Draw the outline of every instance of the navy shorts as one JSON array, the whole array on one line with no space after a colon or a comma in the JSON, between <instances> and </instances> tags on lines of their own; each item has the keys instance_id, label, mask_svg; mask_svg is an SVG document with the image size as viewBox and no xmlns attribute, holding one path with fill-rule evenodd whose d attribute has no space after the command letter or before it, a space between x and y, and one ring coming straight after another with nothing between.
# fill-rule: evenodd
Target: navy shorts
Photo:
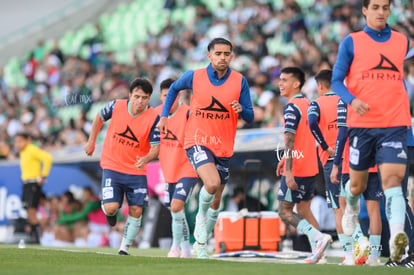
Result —
<instances>
[{"instance_id":1,"label":"navy shorts","mask_svg":"<svg viewBox=\"0 0 414 275\"><path fill-rule=\"evenodd\" d=\"M369 173L367 187L365 191L361 194L364 196L365 200L371 200L378 201L382 199L384 195L382 188L382 184L378 173ZM341 196L345 197L345 184L348 182L349 178L349 174L342 174L341 187Z\"/></svg>"},{"instance_id":2,"label":"navy shorts","mask_svg":"<svg viewBox=\"0 0 414 275\"><path fill-rule=\"evenodd\" d=\"M214 163L218 171L221 180L221 184L226 184L229 179L229 158L221 157L216 157L207 147L203 146L196 145L186 149L187 156L190 162L196 171L200 167L205 164L210 163Z\"/></svg>"},{"instance_id":3,"label":"navy shorts","mask_svg":"<svg viewBox=\"0 0 414 275\"><path fill-rule=\"evenodd\" d=\"M198 178L186 177L185 178L181 178L177 183L166 183L166 186L164 196L164 203L166 207L170 207L171 201L173 199L177 199L186 202L189 197L190 196L194 186L198 183Z\"/></svg>"},{"instance_id":4,"label":"navy shorts","mask_svg":"<svg viewBox=\"0 0 414 275\"><path fill-rule=\"evenodd\" d=\"M407 127L393 127L389 128L349 128L349 155L350 167L355 170L362 171L367 170L377 164L379 165L385 163L406 164L407 160Z\"/></svg>"},{"instance_id":5,"label":"navy shorts","mask_svg":"<svg viewBox=\"0 0 414 275\"><path fill-rule=\"evenodd\" d=\"M103 169L103 173L101 185L102 191L102 204L113 202L117 202L122 206L123 199L125 194L129 206L148 206L148 196L147 177L144 175L135 175L125 174L110 170L106 169Z\"/></svg>"},{"instance_id":6,"label":"navy shorts","mask_svg":"<svg viewBox=\"0 0 414 275\"><path fill-rule=\"evenodd\" d=\"M314 195L316 176L308 177L294 177L295 180L298 186L298 190L292 190L287 187L286 182L286 177L282 175L278 195L278 201L286 201L295 203L299 203L302 201L308 201L312 199Z\"/></svg>"},{"instance_id":7,"label":"navy shorts","mask_svg":"<svg viewBox=\"0 0 414 275\"><path fill-rule=\"evenodd\" d=\"M340 207L339 204L339 198L340 194L341 186L340 184L333 184L330 179L330 175L332 170L333 164L333 160L329 160L324 166L323 168L324 178L325 180L326 198L328 205L329 208L333 208L336 209ZM341 164L338 168L338 172L342 170L342 165Z\"/></svg>"}]
</instances>

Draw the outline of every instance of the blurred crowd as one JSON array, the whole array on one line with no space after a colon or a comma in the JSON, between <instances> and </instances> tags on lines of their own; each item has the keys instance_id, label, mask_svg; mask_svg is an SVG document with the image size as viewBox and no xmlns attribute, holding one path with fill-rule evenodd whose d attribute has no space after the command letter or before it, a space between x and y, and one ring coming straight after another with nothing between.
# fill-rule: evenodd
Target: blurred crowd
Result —
<instances>
[{"instance_id":1,"label":"blurred crowd","mask_svg":"<svg viewBox=\"0 0 414 275\"><path fill-rule=\"evenodd\" d=\"M47 150L59 149L63 146L81 145L85 143L91 126L91 118L87 114L93 107L116 98L128 97L128 83L136 76L147 77L154 85L154 93L151 99L152 107L160 104L158 95L160 82L167 77L179 77L185 70L207 65L207 45L211 38L221 36L229 38L234 45L234 57L231 66L245 75L249 83L255 110L255 121L249 125L240 121L239 128L277 127L282 125L283 99L279 95L277 83L281 67L298 65L306 72L307 80L302 92L311 100L317 96L313 75L321 69L332 68L336 58L339 42L350 32L360 30L365 24L361 11L361 1L317 0L309 7L298 4L304 1L283 0L283 5L277 6L274 1L258 0L235 1L234 9L227 9L222 5L212 11L199 1L181 1L167 0L164 9L179 9L183 5L196 5L196 16L191 24L170 23L156 36L136 45L136 51L147 57L143 62L136 55L129 64L118 63L112 52L103 51L102 45L110 38L104 36L97 22L96 35L82 43L91 47L87 58L76 56L65 56L57 44L49 51L45 51L42 40L23 62L21 69L27 80L27 85L23 87L9 86L0 67L0 158L11 159L17 157L12 145L14 134L23 130L31 133L38 144ZM411 1L395 0L390 21L391 26L409 37L411 46L414 46L414 5ZM405 74L410 101L414 102L414 62L407 62ZM78 106L79 119L62 120L62 111L71 106Z\"/></svg>"},{"instance_id":2,"label":"blurred crowd","mask_svg":"<svg viewBox=\"0 0 414 275\"><path fill-rule=\"evenodd\" d=\"M101 209L101 203L98 197L94 195L93 189L89 187L85 187L80 194L75 194L71 191L67 191L60 196L54 196L48 197L42 196L38 212L42 235L40 239L41 244L47 246L71 246L73 245L87 247L108 246L117 248L120 244L128 211L128 207L126 203L119 212L117 225L111 228L106 221L105 215Z\"/></svg>"}]
</instances>

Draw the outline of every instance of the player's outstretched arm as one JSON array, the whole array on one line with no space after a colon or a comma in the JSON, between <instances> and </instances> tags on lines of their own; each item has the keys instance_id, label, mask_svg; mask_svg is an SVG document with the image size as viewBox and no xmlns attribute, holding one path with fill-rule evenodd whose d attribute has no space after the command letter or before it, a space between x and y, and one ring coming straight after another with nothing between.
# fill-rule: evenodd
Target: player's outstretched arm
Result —
<instances>
[{"instance_id":1,"label":"player's outstretched arm","mask_svg":"<svg viewBox=\"0 0 414 275\"><path fill-rule=\"evenodd\" d=\"M93 153L95 149L95 144L97 136L103 124L103 120L102 120L99 112L98 112L93 121L90 134L87 142L84 147L85 152L88 156L92 156Z\"/></svg>"}]
</instances>

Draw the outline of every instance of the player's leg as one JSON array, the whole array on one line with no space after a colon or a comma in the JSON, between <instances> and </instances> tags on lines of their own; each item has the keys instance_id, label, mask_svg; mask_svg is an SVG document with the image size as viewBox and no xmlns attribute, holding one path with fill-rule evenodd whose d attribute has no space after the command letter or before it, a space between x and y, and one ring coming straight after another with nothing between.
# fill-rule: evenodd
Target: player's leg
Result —
<instances>
[{"instance_id":1,"label":"player's leg","mask_svg":"<svg viewBox=\"0 0 414 275\"><path fill-rule=\"evenodd\" d=\"M369 247L367 248L360 244L360 256L355 260L361 264L364 262L369 265L379 265L380 263L379 257L381 256L381 244L382 224L380 208L380 200L384 197L383 193L380 179L378 173L369 173L369 177L367 187L363 194L364 196L368 214L369 218Z\"/></svg>"},{"instance_id":2,"label":"player's leg","mask_svg":"<svg viewBox=\"0 0 414 275\"><path fill-rule=\"evenodd\" d=\"M122 203L123 191L119 187L117 182L119 179L119 173L110 170L104 169L102 173L101 190L102 188L102 198L101 207L106 217L107 221L110 226L115 226L117 219L117 214L120 207Z\"/></svg>"},{"instance_id":3,"label":"player's leg","mask_svg":"<svg viewBox=\"0 0 414 275\"><path fill-rule=\"evenodd\" d=\"M377 129L378 134L378 151L376 157L380 173L382 185L386 200L386 214L390 228L390 259L394 262L400 262L403 255L408 244L408 238L404 230L406 208L406 204L402 189L401 184L405 175L408 155L406 143L407 139L407 127L393 127L395 128Z\"/></svg>"},{"instance_id":4,"label":"player's leg","mask_svg":"<svg viewBox=\"0 0 414 275\"><path fill-rule=\"evenodd\" d=\"M180 203L173 199L174 191L175 191L176 183L166 183L165 187L164 198L164 205L170 209L172 220L171 226L172 232L172 245L167 255L169 257L180 257L180 245L182 238L182 228L183 222L182 224L183 213L185 219L185 214L176 209L180 207ZM174 207L175 212L173 212L172 205L174 200Z\"/></svg>"},{"instance_id":5,"label":"player's leg","mask_svg":"<svg viewBox=\"0 0 414 275\"><path fill-rule=\"evenodd\" d=\"M220 176L216 166L215 158L211 151L205 147L201 146L194 146L186 150L190 162L196 170L199 177L203 183L203 186L200 191L199 196L199 207L196 219L196 223L194 231L194 236L199 245L205 246L208 237L207 228L207 213L214 199L216 193L221 183Z\"/></svg>"},{"instance_id":6,"label":"player's leg","mask_svg":"<svg viewBox=\"0 0 414 275\"><path fill-rule=\"evenodd\" d=\"M332 240L330 235L321 233L318 229L318 225L310 209L310 203L314 190L315 177L309 177L301 178L295 177L295 180L298 185L298 190L293 190L289 189L286 184L286 180L284 176L281 177L280 189L278 193L278 200L280 201L279 208L279 215L283 222L296 228L300 232L306 235L312 247L313 252L312 256L306 259L305 262L310 263L317 263ZM293 210L296 203L298 212L297 214Z\"/></svg>"},{"instance_id":7,"label":"player's leg","mask_svg":"<svg viewBox=\"0 0 414 275\"><path fill-rule=\"evenodd\" d=\"M400 262L402 266L409 268L414 268L414 218L412 210L409 204L408 197L407 188L408 184L408 180L410 173L410 168L411 164L414 160L413 155L414 157L414 147L408 146L408 158L406 172L404 178L402 182L402 189L406 204L406 214L405 225L404 229L407 235L409 240L408 249L408 256Z\"/></svg>"},{"instance_id":8,"label":"player's leg","mask_svg":"<svg viewBox=\"0 0 414 275\"><path fill-rule=\"evenodd\" d=\"M343 266L344 265L353 265L355 264L353 252L354 246L354 239L350 236L343 233L343 229L342 228L342 232L340 235L338 231L338 237L343 248L345 256L342 261ZM340 188L339 199L339 203L341 214L339 215L343 216L346 206L346 202L345 185L349 180L349 174L341 174ZM341 225L341 229L342 227L342 220L340 221Z\"/></svg>"},{"instance_id":9,"label":"player's leg","mask_svg":"<svg viewBox=\"0 0 414 275\"><path fill-rule=\"evenodd\" d=\"M357 225L357 217L359 213L360 207L359 197L362 192L365 191L368 179L368 171L369 167L374 166L375 154L375 136L370 129L358 128L349 128L349 154L350 176L350 181L345 186L345 192L347 204L344 213L342 220L342 225L344 234L349 235L353 234Z\"/></svg>"},{"instance_id":10,"label":"player's leg","mask_svg":"<svg viewBox=\"0 0 414 275\"><path fill-rule=\"evenodd\" d=\"M198 178L181 178L175 186L172 198L171 204L172 224L173 242L173 246L168 256L172 257L182 257L187 258L191 257L191 248L189 240L190 238L189 228L185 214L185 204L193 189L195 185L198 181ZM178 256L176 254L177 249L179 253Z\"/></svg>"},{"instance_id":11,"label":"player's leg","mask_svg":"<svg viewBox=\"0 0 414 275\"><path fill-rule=\"evenodd\" d=\"M225 187L225 184L221 184L216 193L213 201L210 208L208 209L207 214L208 217L207 222L207 232L208 236L212 233L216 224L218 216L220 210L219 209L221 201L223 191Z\"/></svg>"},{"instance_id":12,"label":"player's leg","mask_svg":"<svg viewBox=\"0 0 414 275\"><path fill-rule=\"evenodd\" d=\"M354 265L353 252L352 254L353 246L353 242L352 237L344 234L342 227L342 219L345 207L346 207L346 200L344 195L341 196L341 183L337 184L332 183L330 179L330 175L332 170L333 161L328 161L324 167L324 172L326 191L328 199L328 207L333 209L335 216L335 223L339 241L343 249L345 256L343 260L344 265ZM339 171L342 171L342 166L343 165L339 166Z\"/></svg>"},{"instance_id":13,"label":"player's leg","mask_svg":"<svg viewBox=\"0 0 414 275\"><path fill-rule=\"evenodd\" d=\"M219 174L221 183L216 193L213 201L210 208L208 209L207 214L208 217L207 222L207 232L208 236L212 233L216 224L219 212L219 209L223 192L226 184L229 178L229 159L227 158L216 158L216 164L217 170Z\"/></svg>"},{"instance_id":14,"label":"player's leg","mask_svg":"<svg viewBox=\"0 0 414 275\"><path fill-rule=\"evenodd\" d=\"M39 204L41 193L41 188L37 182L31 182L23 184L23 197L22 199L24 208L26 208L28 222L30 226L30 242L33 243L39 244L41 235L41 229L39 221L37 217L37 211Z\"/></svg>"},{"instance_id":15,"label":"player's leg","mask_svg":"<svg viewBox=\"0 0 414 275\"><path fill-rule=\"evenodd\" d=\"M124 230L124 234L122 239L119 251L119 255L128 255L128 250L137 236L141 226L143 206L145 208L148 204L148 196L147 177L144 175L123 175L121 183L122 185L120 186L126 195L127 202L129 206L129 214L125 224Z\"/></svg>"}]
</instances>

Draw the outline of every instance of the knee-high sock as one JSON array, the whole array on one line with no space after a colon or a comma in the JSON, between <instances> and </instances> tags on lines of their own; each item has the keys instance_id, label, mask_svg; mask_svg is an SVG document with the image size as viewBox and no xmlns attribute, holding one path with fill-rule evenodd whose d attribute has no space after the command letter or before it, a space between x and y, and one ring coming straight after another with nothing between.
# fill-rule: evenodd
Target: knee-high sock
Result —
<instances>
[{"instance_id":1,"label":"knee-high sock","mask_svg":"<svg viewBox=\"0 0 414 275\"><path fill-rule=\"evenodd\" d=\"M200 214L203 216L207 215L207 212L211 205L214 199L214 194L210 194L206 191L204 186L203 186L200 191L199 198L199 207L198 214Z\"/></svg>"},{"instance_id":2,"label":"knee-high sock","mask_svg":"<svg viewBox=\"0 0 414 275\"><path fill-rule=\"evenodd\" d=\"M314 251L315 247L315 242L322 237L322 233L318 230L311 224L305 219L303 219L298 223L297 230L300 232L306 235L307 236L312 248L312 251Z\"/></svg>"},{"instance_id":3,"label":"knee-high sock","mask_svg":"<svg viewBox=\"0 0 414 275\"><path fill-rule=\"evenodd\" d=\"M207 212L208 219L207 222L207 227L206 225L208 235L212 232L213 232L215 226L217 221L218 213L219 215L219 210L215 210L211 208L209 208Z\"/></svg>"},{"instance_id":4,"label":"knee-high sock","mask_svg":"<svg viewBox=\"0 0 414 275\"><path fill-rule=\"evenodd\" d=\"M121 244L120 249L121 250L128 251L130 245L132 244L138 233L141 225L141 221L142 217L136 218L129 216L125 224L124 233Z\"/></svg>"},{"instance_id":5,"label":"knee-high sock","mask_svg":"<svg viewBox=\"0 0 414 275\"><path fill-rule=\"evenodd\" d=\"M385 208L386 210L386 214L390 227L390 237L394 236L398 231L404 231L404 227L406 210L406 204L403 196L402 187L393 187L384 191L386 199L386 204Z\"/></svg>"},{"instance_id":6,"label":"knee-high sock","mask_svg":"<svg viewBox=\"0 0 414 275\"><path fill-rule=\"evenodd\" d=\"M359 243L360 242L364 240L364 235L362 231L359 223L357 223L357 225L355 229L353 235L352 233L352 237L354 241Z\"/></svg>"},{"instance_id":7,"label":"knee-high sock","mask_svg":"<svg viewBox=\"0 0 414 275\"><path fill-rule=\"evenodd\" d=\"M371 255L375 256L376 257L380 257L381 255L381 235L370 235L369 237L369 241L371 244Z\"/></svg>"},{"instance_id":8,"label":"knee-high sock","mask_svg":"<svg viewBox=\"0 0 414 275\"><path fill-rule=\"evenodd\" d=\"M173 246L179 247L184 238L184 233L183 235L185 225L187 225L187 229L186 231L188 232L188 224L187 224L185 215L184 210L182 210L175 213L171 211L172 219L172 228ZM188 233L187 234L187 240L188 238Z\"/></svg>"},{"instance_id":9,"label":"knee-high sock","mask_svg":"<svg viewBox=\"0 0 414 275\"><path fill-rule=\"evenodd\" d=\"M346 201L347 203L348 204L353 207L357 207L359 202L360 195L358 195L356 196L351 193L350 188L350 181L348 181L345 186Z\"/></svg>"}]
</instances>

